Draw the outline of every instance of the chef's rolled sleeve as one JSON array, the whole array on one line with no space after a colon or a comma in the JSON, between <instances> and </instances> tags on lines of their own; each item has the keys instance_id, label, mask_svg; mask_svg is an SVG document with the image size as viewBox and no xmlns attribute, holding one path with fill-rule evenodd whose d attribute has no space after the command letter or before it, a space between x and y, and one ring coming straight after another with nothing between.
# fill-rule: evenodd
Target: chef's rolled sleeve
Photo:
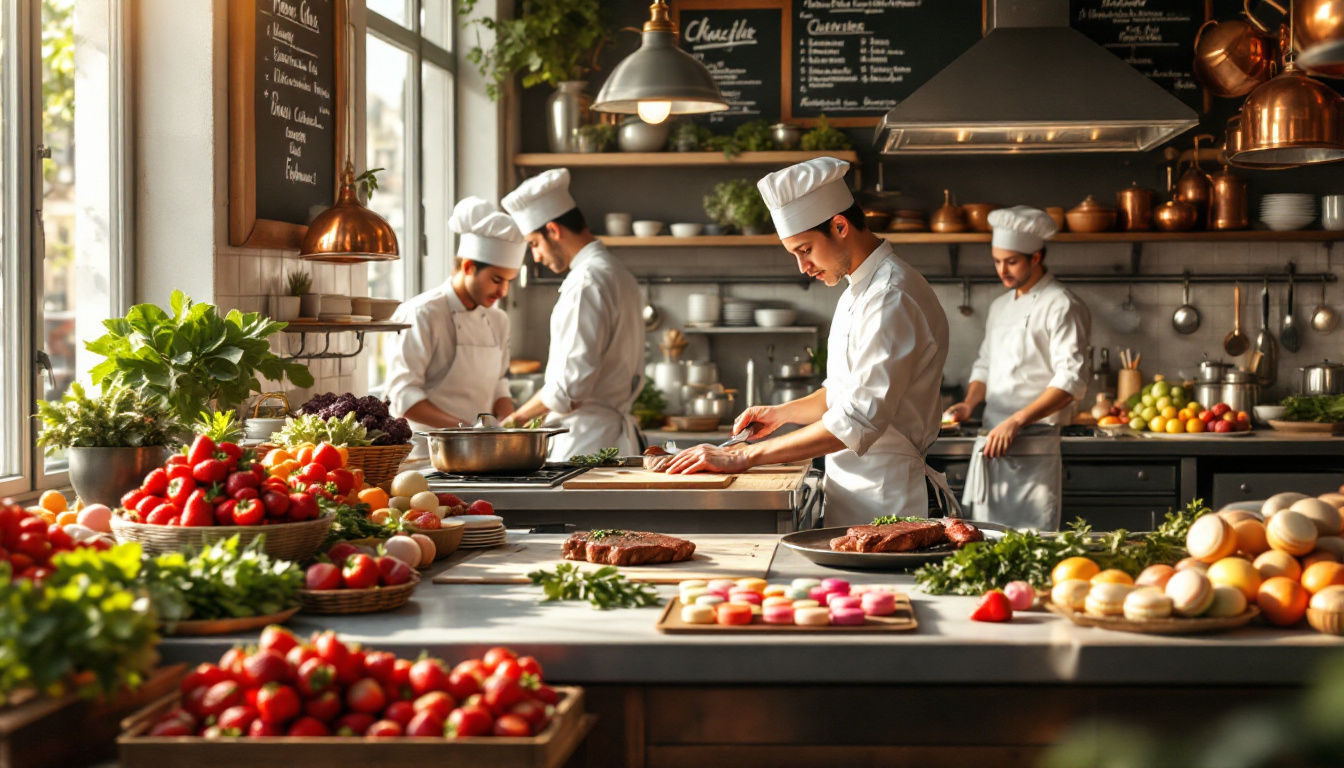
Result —
<instances>
[{"instance_id":1,"label":"chef's rolled sleeve","mask_svg":"<svg viewBox=\"0 0 1344 768\"><path fill-rule=\"evenodd\" d=\"M599 284L589 276L572 291L563 290L556 309L561 322L552 324L552 336L546 381L540 393L541 401L550 411L560 414L570 413L591 397L606 345L611 336L609 313L603 308L616 303L605 301Z\"/></svg>"},{"instance_id":2,"label":"chef's rolled sleeve","mask_svg":"<svg viewBox=\"0 0 1344 768\"><path fill-rule=\"evenodd\" d=\"M977 358L972 367L969 379L970 382L978 381L984 383L988 381L992 351L991 336L988 332L988 324L987 331L980 346Z\"/></svg>"},{"instance_id":3,"label":"chef's rolled sleeve","mask_svg":"<svg viewBox=\"0 0 1344 768\"><path fill-rule=\"evenodd\" d=\"M395 346L394 353L387 357L387 372L386 395L390 404L389 409L393 416L404 417L408 410L429 397L425 388L425 375L429 366L434 344L432 323L427 322L427 318L419 313L406 316L393 316L393 322L407 322L411 326L398 334L391 343Z\"/></svg>"},{"instance_id":4,"label":"chef's rolled sleeve","mask_svg":"<svg viewBox=\"0 0 1344 768\"><path fill-rule=\"evenodd\" d=\"M1070 393L1076 402L1082 400L1088 388L1087 362L1083 353L1090 342L1090 313L1081 302L1062 302L1049 313L1052 330L1049 349L1051 367L1054 372L1048 386Z\"/></svg>"}]
</instances>

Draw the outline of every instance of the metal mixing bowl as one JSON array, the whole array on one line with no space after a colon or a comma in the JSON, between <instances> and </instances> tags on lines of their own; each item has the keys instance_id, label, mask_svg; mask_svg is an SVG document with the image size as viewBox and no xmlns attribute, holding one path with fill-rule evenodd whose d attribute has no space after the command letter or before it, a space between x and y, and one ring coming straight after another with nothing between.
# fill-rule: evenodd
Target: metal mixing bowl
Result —
<instances>
[{"instance_id":1,"label":"metal mixing bowl","mask_svg":"<svg viewBox=\"0 0 1344 768\"><path fill-rule=\"evenodd\" d=\"M570 431L566 429L487 429L459 428L416 432L427 439L431 463L437 470L451 474L474 475L497 474L521 474L533 472L541 468L545 462L549 437Z\"/></svg>"}]
</instances>

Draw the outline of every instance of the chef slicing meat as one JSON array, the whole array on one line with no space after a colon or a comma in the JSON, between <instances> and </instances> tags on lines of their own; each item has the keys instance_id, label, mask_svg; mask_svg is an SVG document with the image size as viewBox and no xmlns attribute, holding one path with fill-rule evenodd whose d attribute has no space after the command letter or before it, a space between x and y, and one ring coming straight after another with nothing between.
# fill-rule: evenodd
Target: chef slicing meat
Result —
<instances>
[{"instance_id":1,"label":"chef slicing meat","mask_svg":"<svg viewBox=\"0 0 1344 768\"><path fill-rule=\"evenodd\" d=\"M494 304L508 294L509 284L518 275L527 246L511 219L480 198L469 197L456 204L449 224L460 235L457 267L449 281L402 304L391 320L411 326L390 343L387 353L387 394L393 415L407 418L417 430L456 427L474 422L479 413L489 413L502 419L514 411L508 385L510 325L508 315ZM424 438L416 437L415 457L427 456Z\"/></svg>"},{"instance_id":2,"label":"chef slicing meat","mask_svg":"<svg viewBox=\"0 0 1344 768\"><path fill-rule=\"evenodd\" d=\"M865 525L880 515L927 515L930 506L926 480L930 479L949 509L956 510L944 477L927 466L923 457L939 431L938 397L949 340L948 322L936 295L921 275L893 253L892 246L866 229L863 213L844 182L848 163L823 156L769 175L758 183L784 247L797 259L799 270L832 286L849 281L835 312L829 335L829 371L822 390L779 406L749 408L735 421L735 433L751 427L753 438L766 436L785 424L804 425L794 433L730 450L705 445L679 453L667 472L740 472L757 465L826 456L825 515L827 526Z\"/></svg>"},{"instance_id":3,"label":"chef slicing meat","mask_svg":"<svg viewBox=\"0 0 1344 768\"><path fill-rule=\"evenodd\" d=\"M633 275L593 236L569 191L570 176L567 169L552 169L526 181L501 201L523 234L536 260L558 274L569 270L560 287L560 296L551 314L549 355L541 391L503 423L514 427L547 413L547 426L566 427L570 432L553 437L548 458L562 462L577 454L594 454L606 447L617 447L623 455L637 455L639 441L636 423L629 411L642 386L644 331L638 285Z\"/></svg>"},{"instance_id":4,"label":"chef slicing meat","mask_svg":"<svg viewBox=\"0 0 1344 768\"><path fill-rule=\"evenodd\" d=\"M1045 269L1045 241L1057 231L1054 221L1042 210L1021 206L993 211L988 218L993 228L992 254L999 277L1009 291L992 302L986 324L986 334L972 371L965 401L950 408L947 415L958 421L967 419L974 408L984 401L984 426L990 430L975 442L963 503L974 517L1018 528L1057 530L1061 519L1061 465L1059 425L1068 423L1087 386L1084 352L1089 342L1091 320L1087 307Z\"/></svg>"}]
</instances>

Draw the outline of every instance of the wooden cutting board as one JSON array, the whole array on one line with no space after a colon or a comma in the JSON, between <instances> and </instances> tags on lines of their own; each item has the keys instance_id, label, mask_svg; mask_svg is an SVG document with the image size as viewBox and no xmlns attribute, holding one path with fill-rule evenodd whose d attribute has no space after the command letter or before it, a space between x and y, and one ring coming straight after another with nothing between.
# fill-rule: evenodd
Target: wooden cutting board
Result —
<instances>
[{"instance_id":1,"label":"wooden cutting board","mask_svg":"<svg viewBox=\"0 0 1344 768\"><path fill-rule=\"evenodd\" d=\"M681 537L696 543L696 552L690 560L674 563L620 567L620 572L632 581L651 583L675 583L689 579L742 578L748 577L765 578L776 548L777 537L712 534L692 534ZM527 573L540 569L551 569L565 561L561 555L564 536L547 536L545 540L529 539L482 551L475 556L452 565L434 577L432 581L437 584L508 584L529 583ZM579 563L592 569L600 566Z\"/></svg>"},{"instance_id":2,"label":"wooden cutting board","mask_svg":"<svg viewBox=\"0 0 1344 768\"><path fill-rule=\"evenodd\" d=\"M761 616L753 616L752 623L744 625L690 624L681 619L681 598L671 598L655 627L664 634L720 634L743 633L874 633L915 630L918 626L910 599L905 593L896 593L896 612L887 616L868 616L863 625L844 625L806 626L765 623Z\"/></svg>"},{"instance_id":3,"label":"wooden cutting board","mask_svg":"<svg viewBox=\"0 0 1344 768\"><path fill-rule=\"evenodd\" d=\"M613 467L592 469L563 483L562 487L567 490L589 490L604 489L627 490L662 489L723 489L731 486L735 490L794 490L807 470L807 464L777 464L756 467L745 473L732 475L702 474L677 475L655 472L638 467Z\"/></svg>"}]
</instances>

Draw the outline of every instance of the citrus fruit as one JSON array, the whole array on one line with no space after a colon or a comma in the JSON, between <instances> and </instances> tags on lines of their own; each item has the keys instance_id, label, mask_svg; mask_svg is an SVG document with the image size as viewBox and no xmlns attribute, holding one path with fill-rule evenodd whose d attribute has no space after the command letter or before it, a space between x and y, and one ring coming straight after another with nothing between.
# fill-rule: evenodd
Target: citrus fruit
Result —
<instances>
[{"instance_id":1,"label":"citrus fruit","mask_svg":"<svg viewBox=\"0 0 1344 768\"><path fill-rule=\"evenodd\" d=\"M1175 434L1183 433L1185 430L1185 425L1184 421L1178 418L1171 418L1166 424L1166 433Z\"/></svg>"},{"instance_id":2,"label":"citrus fruit","mask_svg":"<svg viewBox=\"0 0 1344 768\"><path fill-rule=\"evenodd\" d=\"M1166 419L1175 419L1179 412L1174 406L1168 405L1160 410L1160 414Z\"/></svg>"},{"instance_id":3,"label":"citrus fruit","mask_svg":"<svg viewBox=\"0 0 1344 768\"><path fill-rule=\"evenodd\" d=\"M1339 585L1344 585L1344 566L1336 562L1318 562L1308 566L1302 571L1301 584L1312 596L1328 586Z\"/></svg>"},{"instance_id":4,"label":"citrus fruit","mask_svg":"<svg viewBox=\"0 0 1344 768\"><path fill-rule=\"evenodd\" d=\"M1269 550L1264 524L1254 519L1245 519L1232 524L1237 543L1237 550L1251 557L1255 557L1264 552Z\"/></svg>"},{"instance_id":5,"label":"citrus fruit","mask_svg":"<svg viewBox=\"0 0 1344 768\"><path fill-rule=\"evenodd\" d=\"M58 491L50 490L43 493L39 500L39 506L46 511L54 513L59 513L67 510L68 506L65 497Z\"/></svg>"},{"instance_id":6,"label":"citrus fruit","mask_svg":"<svg viewBox=\"0 0 1344 768\"><path fill-rule=\"evenodd\" d=\"M1159 415L1152 418L1148 424L1150 431L1157 433L1165 432L1165 419Z\"/></svg>"},{"instance_id":7,"label":"citrus fruit","mask_svg":"<svg viewBox=\"0 0 1344 768\"><path fill-rule=\"evenodd\" d=\"M78 513L71 511L65 511L57 514L56 519L56 524L64 527L78 522Z\"/></svg>"},{"instance_id":8,"label":"citrus fruit","mask_svg":"<svg viewBox=\"0 0 1344 768\"><path fill-rule=\"evenodd\" d=\"M1146 427L1146 421L1140 416L1135 416L1130 420L1129 424L1131 428L1137 431L1143 431Z\"/></svg>"},{"instance_id":9,"label":"citrus fruit","mask_svg":"<svg viewBox=\"0 0 1344 768\"><path fill-rule=\"evenodd\" d=\"M1201 433L1206 431L1206 425L1202 420L1196 417L1189 417L1186 422L1186 431L1192 433Z\"/></svg>"},{"instance_id":10,"label":"citrus fruit","mask_svg":"<svg viewBox=\"0 0 1344 768\"><path fill-rule=\"evenodd\" d=\"M1085 557L1075 556L1060 561L1054 568L1052 572L1052 580L1054 584L1058 584L1066 580L1073 579L1089 580L1100 572L1100 568L1096 563Z\"/></svg>"},{"instance_id":11,"label":"citrus fruit","mask_svg":"<svg viewBox=\"0 0 1344 768\"><path fill-rule=\"evenodd\" d=\"M1228 586L1238 589L1249 600L1255 600L1262 580L1260 573L1250 561L1239 557L1228 557L1211 564L1207 572L1208 579L1216 586Z\"/></svg>"},{"instance_id":12,"label":"citrus fruit","mask_svg":"<svg viewBox=\"0 0 1344 768\"><path fill-rule=\"evenodd\" d=\"M1126 585L1134 585L1134 579L1127 573L1118 569L1106 569L1093 576L1090 580L1092 584L1100 584L1104 583Z\"/></svg>"},{"instance_id":13,"label":"citrus fruit","mask_svg":"<svg viewBox=\"0 0 1344 768\"><path fill-rule=\"evenodd\" d=\"M1262 583L1258 592L1256 602L1262 611L1266 620L1278 626L1289 626L1297 623L1304 617L1310 597L1306 589L1294 580L1282 576L1268 579Z\"/></svg>"},{"instance_id":14,"label":"citrus fruit","mask_svg":"<svg viewBox=\"0 0 1344 768\"><path fill-rule=\"evenodd\" d=\"M1257 556L1253 563L1261 575L1262 579L1267 580L1274 577L1287 577L1293 580L1299 579L1302 571L1299 563L1294 557L1278 550L1269 550Z\"/></svg>"}]
</instances>

